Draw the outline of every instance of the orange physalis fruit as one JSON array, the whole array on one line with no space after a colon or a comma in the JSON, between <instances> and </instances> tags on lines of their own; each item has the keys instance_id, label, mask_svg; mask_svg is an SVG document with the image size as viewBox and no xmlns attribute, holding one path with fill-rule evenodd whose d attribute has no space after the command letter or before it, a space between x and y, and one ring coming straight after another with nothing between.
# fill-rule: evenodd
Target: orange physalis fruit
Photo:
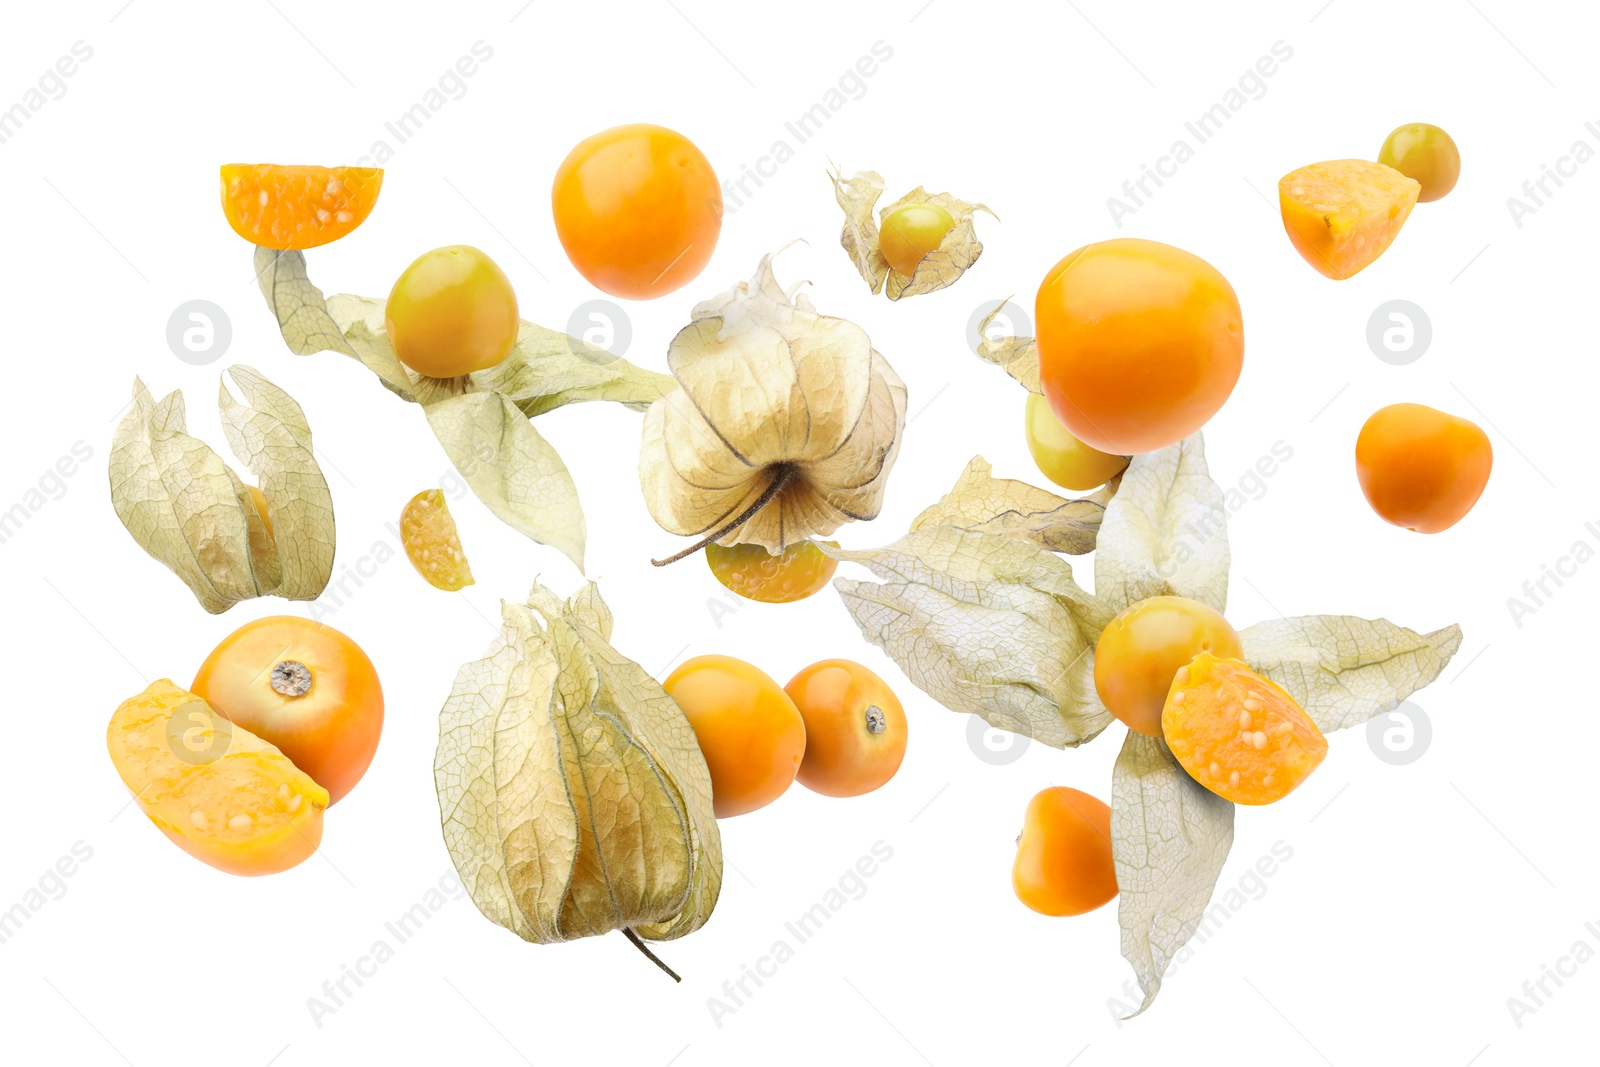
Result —
<instances>
[{"instance_id":1,"label":"orange physalis fruit","mask_svg":"<svg viewBox=\"0 0 1600 1067\"><path fill-rule=\"evenodd\" d=\"M1171 753L1194 779L1218 795L1237 804L1262 805L1281 799L1303 782L1321 763L1329 746L1317 726L1288 692L1238 659L1222 658L1203 651L1176 674L1162 714L1162 730Z\"/></svg>"},{"instance_id":2,"label":"orange physalis fruit","mask_svg":"<svg viewBox=\"0 0 1600 1067\"><path fill-rule=\"evenodd\" d=\"M1365 160L1346 159L1311 164L1286 174L1279 182L1280 206L1284 227L1293 245L1305 260L1326 277L1346 280L1376 260L1392 243L1417 202L1421 184L1389 166Z\"/></svg>"},{"instance_id":3,"label":"orange physalis fruit","mask_svg":"<svg viewBox=\"0 0 1600 1067\"><path fill-rule=\"evenodd\" d=\"M221 201L229 224L238 235L256 245L277 250L300 250L327 244L349 234L366 219L375 204L382 184L382 168L350 167L289 166L268 164L230 164L221 166Z\"/></svg>"},{"instance_id":4,"label":"orange physalis fruit","mask_svg":"<svg viewBox=\"0 0 1600 1067\"><path fill-rule=\"evenodd\" d=\"M457 591L475 583L461 546L456 525L449 511L442 490L430 489L419 493L410 500L403 510L400 522L402 544L409 560L421 576L431 585L444 591Z\"/></svg>"}]
</instances>

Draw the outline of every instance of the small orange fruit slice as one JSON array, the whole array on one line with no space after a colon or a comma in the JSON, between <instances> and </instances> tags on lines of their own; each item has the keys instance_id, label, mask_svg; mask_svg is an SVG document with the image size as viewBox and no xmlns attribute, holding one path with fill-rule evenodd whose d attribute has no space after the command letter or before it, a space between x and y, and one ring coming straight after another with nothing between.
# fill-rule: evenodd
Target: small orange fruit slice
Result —
<instances>
[{"instance_id":1,"label":"small orange fruit slice","mask_svg":"<svg viewBox=\"0 0 1600 1067\"><path fill-rule=\"evenodd\" d=\"M1314 722L1286 690L1238 660L1202 652L1176 674L1160 720L1166 742L1174 757L1195 780L1218 795L1237 804L1256 805L1269 804L1289 794L1318 767L1327 753L1327 742Z\"/></svg>"},{"instance_id":2,"label":"small orange fruit slice","mask_svg":"<svg viewBox=\"0 0 1600 1067\"><path fill-rule=\"evenodd\" d=\"M419 493L410 500L403 510L400 523L402 544L412 565L430 585L445 591L457 591L475 583L459 539L457 527L449 511L442 490L430 489Z\"/></svg>"},{"instance_id":3,"label":"small orange fruit slice","mask_svg":"<svg viewBox=\"0 0 1600 1067\"><path fill-rule=\"evenodd\" d=\"M326 244L349 234L368 217L379 195L384 171L380 168L295 166L264 164L227 164L220 168L222 207L230 225L236 233L257 246L278 250L301 250Z\"/></svg>"},{"instance_id":4,"label":"small orange fruit slice","mask_svg":"<svg viewBox=\"0 0 1600 1067\"><path fill-rule=\"evenodd\" d=\"M1365 160L1347 159L1312 164L1286 174L1279 182L1280 208L1285 229L1294 247L1307 262L1327 277L1344 281L1374 262L1392 243L1417 201L1422 185L1391 167Z\"/></svg>"}]
</instances>

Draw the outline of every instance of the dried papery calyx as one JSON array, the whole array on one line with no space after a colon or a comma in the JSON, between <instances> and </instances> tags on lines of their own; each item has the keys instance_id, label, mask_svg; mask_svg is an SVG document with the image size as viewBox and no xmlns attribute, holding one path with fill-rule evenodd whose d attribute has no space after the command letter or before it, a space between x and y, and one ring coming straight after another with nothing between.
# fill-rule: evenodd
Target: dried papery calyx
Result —
<instances>
[{"instance_id":1,"label":"dried papery calyx","mask_svg":"<svg viewBox=\"0 0 1600 1067\"><path fill-rule=\"evenodd\" d=\"M980 257L983 247L976 236L973 223L976 211L994 215L984 204L964 201L946 193L929 193L920 185L880 210L875 220L873 210L884 188L884 180L876 171L862 171L845 180L840 172L830 174L837 202L846 216L839 241L874 294L883 291L891 301L931 292L953 285Z\"/></svg>"},{"instance_id":2,"label":"dried papery calyx","mask_svg":"<svg viewBox=\"0 0 1600 1067\"><path fill-rule=\"evenodd\" d=\"M699 538L696 543L657 565L680 559L710 544L756 544L776 554L805 539L826 536L848 521L876 517L904 429L907 397L903 382L859 326L840 318L819 314L805 295L784 291L774 279L770 255L763 257L753 278L692 309L692 321L670 342L668 363L677 385L646 412L639 470L644 500L653 518L669 533Z\"/></svg>"}]
</instances>

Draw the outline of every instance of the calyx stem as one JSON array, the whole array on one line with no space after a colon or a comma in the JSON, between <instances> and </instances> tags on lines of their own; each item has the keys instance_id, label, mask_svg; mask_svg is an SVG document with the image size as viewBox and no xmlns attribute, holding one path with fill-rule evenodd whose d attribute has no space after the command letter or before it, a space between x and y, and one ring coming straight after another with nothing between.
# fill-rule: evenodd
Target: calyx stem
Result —
<instances>
[{"instance_id":1,"label":"calyx stem","mask_svg":"<svg viewBox=\"0 0 1600 1067\"><path fill-rule=\"evenodd\" d=\"M623 933L634 946L659 968L668 975L676 982L681 982L681 977L651 951L631 928L624 928Z\"/></svg>"},{"instance_id":2,"label":"calyx stem","mask_svg":"<svg viewBox=\"0 0 1600 1067\"><path fill-rule=\"evenodd\" d=\"M659 567L673 563L702 550L745 523L780 494L797 476L797 469L791 462L777 465L779 469L761 496L740 514L694 544L671 556L661 560L652 559L652 565Z\"/></svg>"}]
</instances>

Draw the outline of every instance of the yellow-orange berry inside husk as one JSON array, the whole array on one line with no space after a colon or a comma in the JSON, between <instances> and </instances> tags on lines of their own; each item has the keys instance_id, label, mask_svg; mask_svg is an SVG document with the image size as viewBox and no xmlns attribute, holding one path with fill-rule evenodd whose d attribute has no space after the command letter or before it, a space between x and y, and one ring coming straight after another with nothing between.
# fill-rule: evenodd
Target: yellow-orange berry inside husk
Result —
<instances>
[{"instance_id":1,"label":"yellow-orange berry inside husk","mask_svg":"<svg viewBox=\"0 0 1600 1067\"><path fill-rule=\"evenodd\" d=\"M1297 788L1324 759L1328 744L1316 725L1287 691L1238 660L1201 653L1176 673L1162 715L1163 734L1170 751L1190 775L1217 795L1238 804L1259 805L1275 802Z\"/></svg>"}]
</instances>

